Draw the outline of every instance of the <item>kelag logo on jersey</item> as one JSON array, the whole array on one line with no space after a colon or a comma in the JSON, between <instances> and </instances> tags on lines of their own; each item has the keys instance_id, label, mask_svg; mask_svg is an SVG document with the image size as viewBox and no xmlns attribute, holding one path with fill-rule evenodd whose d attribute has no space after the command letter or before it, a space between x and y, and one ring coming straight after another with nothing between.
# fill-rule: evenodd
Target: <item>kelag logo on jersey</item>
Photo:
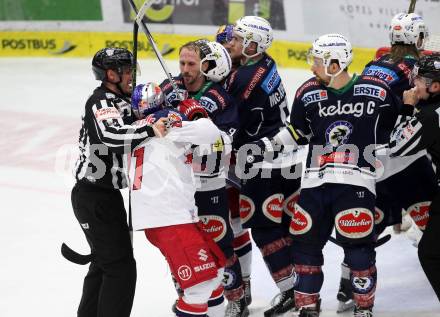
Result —
<instances>
[{"instance_id":1,"label":"kelag logo on jersey","mask_svg":"<svg viewBox=\"0 0 440 317\"><path fill-rule=\"evenodd\" d=\"M315 90L304 94L304 95L301 100L304 104L304 106L306 106L311 103L314 102L316 102L326 100L328 99L327 91L325 90Z\"/></svg>"},{"instance_id":2,"label":"kelag logo on jersey","mask_svg":"<svg viewBox=\"0 0 440 317\"><path fill-rule=\"evenodd\" d=\"M267 94L271 94L274 90L279 84L281 80L281 79L277 71L277 69L275 65L274 65L270 71L266 78L261 85L262 88Z\"/></svg>"},{"instance_id":3,"label":"kelag logo on jersey","mask_svg":"<svg viewBox=\"0 0 440 317\"><path fill-rule=\"evenodd\" d=\"M398 80L398 75L393 71L389 69L378 66L372 66L368 67L364 70L363 75L373 76L381 79L385 81L389 84L390 84L395 81Z\"/></svg>"},{"instance_id":4,"label":"kelag logo on jersey","mask_svg":"<svg viewBox=\"0 0 440 317\"><path fill-rule=\"evenodd\" d=\"M354 96L358 96L360 95L372 97L377 98L383 101L384 101L386 97L386 90L377 86L366 84L360 84L354 86Z\"/></svg>"},{"instance_id":5,"label":"kelag logo on jersey","mask_svg":"<svg viewBox=\"0 0 440 317\"><path fill-rule=\"evenodd\" d=\"M332 146L337 147L341 145L346 143L353 130L353 127L351 123L347 121L337 121L333 123L326 129L326 134L325 132L327 144L331 144Z\"/></svg>"}]
</instances>

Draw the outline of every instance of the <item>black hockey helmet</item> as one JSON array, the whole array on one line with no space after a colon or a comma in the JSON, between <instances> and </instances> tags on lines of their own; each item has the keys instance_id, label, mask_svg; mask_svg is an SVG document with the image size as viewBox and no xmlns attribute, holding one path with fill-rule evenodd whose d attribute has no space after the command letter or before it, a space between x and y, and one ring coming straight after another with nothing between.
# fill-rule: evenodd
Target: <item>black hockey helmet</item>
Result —
<instances>
[{"instance_id":1,"label":"black hockey helmet","mask_svg":"<svg viewBox=\"0 0 440 317\"><path fill-rule=\"evenodd\" d=\"M117 48L107 47L98 51L93 58L92 63L92 68L96 79L102 81L106 81L106 70L112 69L120 74L123 72L123 67L127 67L134 68L134 58L132 53L128 50L124 48Z\"/></svg>"},{"instance_id":2,"label":"black hockey helmet","mask_svg":"<svg viewBox=\"0 0 440 317\"><path fill-rule=\"evenodd\" d=\"M440 82L440 53L432 53L434 54L424 56L419 59L416 63L413 70L413 77L419 76L429 80L431 82L435 81Z\"/></svg>"}]
</instances>

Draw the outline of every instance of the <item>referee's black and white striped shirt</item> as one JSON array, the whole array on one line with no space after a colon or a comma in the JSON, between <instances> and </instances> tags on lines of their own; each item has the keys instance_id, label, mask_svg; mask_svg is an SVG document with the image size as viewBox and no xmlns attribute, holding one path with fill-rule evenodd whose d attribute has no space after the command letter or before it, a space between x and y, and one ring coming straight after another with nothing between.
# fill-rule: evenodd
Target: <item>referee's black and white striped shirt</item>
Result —
<instances>
[{"instance_id":1,"label":"referee's black and white striped shirt","mask_svg":"<svg viewBox=\"0 0 440 317\"><path fill-rule=\"evenodd\" d=\"M77 181L82 180L86 180L98 186L110 188L124 188L128 186L127 177L127 160L126 153L130 153L132 149L148 138L155 135L153 128L148 125L132 126L128 124L132 122L130 103L122 97L107 89L103 84L95 90L86 103L85 107L85 111L82 117L82 125L79 138L79 150L80 154L74 169L74 174Z\"/></svg>"},{"instance_id":2,"label":"referee's black and white striped shirt","mask_svg":"<svg viewBox=\"0 0 440 317\"><path fill-rule=\"evenodd\" d=\"M437 167L437 175L439 175L440 151L440 95L428 100L428 104L421 106L419 111L412 117L396 126L392 132L391 139L389 146L391 151L391 156L406 156L416 154L417 152L427 149Z\"/></svg>"}]
</instances>

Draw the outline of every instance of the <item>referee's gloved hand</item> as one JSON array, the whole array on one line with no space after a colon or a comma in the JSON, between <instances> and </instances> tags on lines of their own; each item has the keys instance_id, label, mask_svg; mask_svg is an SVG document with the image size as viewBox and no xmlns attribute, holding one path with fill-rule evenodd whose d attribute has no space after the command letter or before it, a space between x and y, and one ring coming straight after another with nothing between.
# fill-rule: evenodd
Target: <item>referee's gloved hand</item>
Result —
<instances>
[{"instance_id":1,"label":"referee's gloved hand","mask_svg":"<svg viewBox=\"0 0 440 317\"><path fill-rule=\"evenodd\" d=\"M196 100L194 99L185 99L178 104L177 109L180 113L184 114L188 119L188 120L193 121L202 118L208 118L208 114L204 107Z\"/></svg>"}]
</instances>

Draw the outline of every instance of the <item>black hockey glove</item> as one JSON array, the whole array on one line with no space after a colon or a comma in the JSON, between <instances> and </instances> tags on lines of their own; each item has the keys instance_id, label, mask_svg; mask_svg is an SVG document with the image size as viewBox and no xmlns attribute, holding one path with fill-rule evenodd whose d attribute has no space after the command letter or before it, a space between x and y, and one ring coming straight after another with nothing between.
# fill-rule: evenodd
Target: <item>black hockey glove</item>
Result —
<instances>
[{"instance_id":1,"label":"black hockey glove","mask_svg":"<svg viewBox=\"0 0 440 317\"><path fill-rule=\"evenodd\" d=\"M269 161L275 160L283 150L283 145L277 143L272 139L265 137L252 143L254 146L248 150L248 154L246 158L246 164L254 164L260 162L264 160Z\"/></svg>"}]
</instances>

